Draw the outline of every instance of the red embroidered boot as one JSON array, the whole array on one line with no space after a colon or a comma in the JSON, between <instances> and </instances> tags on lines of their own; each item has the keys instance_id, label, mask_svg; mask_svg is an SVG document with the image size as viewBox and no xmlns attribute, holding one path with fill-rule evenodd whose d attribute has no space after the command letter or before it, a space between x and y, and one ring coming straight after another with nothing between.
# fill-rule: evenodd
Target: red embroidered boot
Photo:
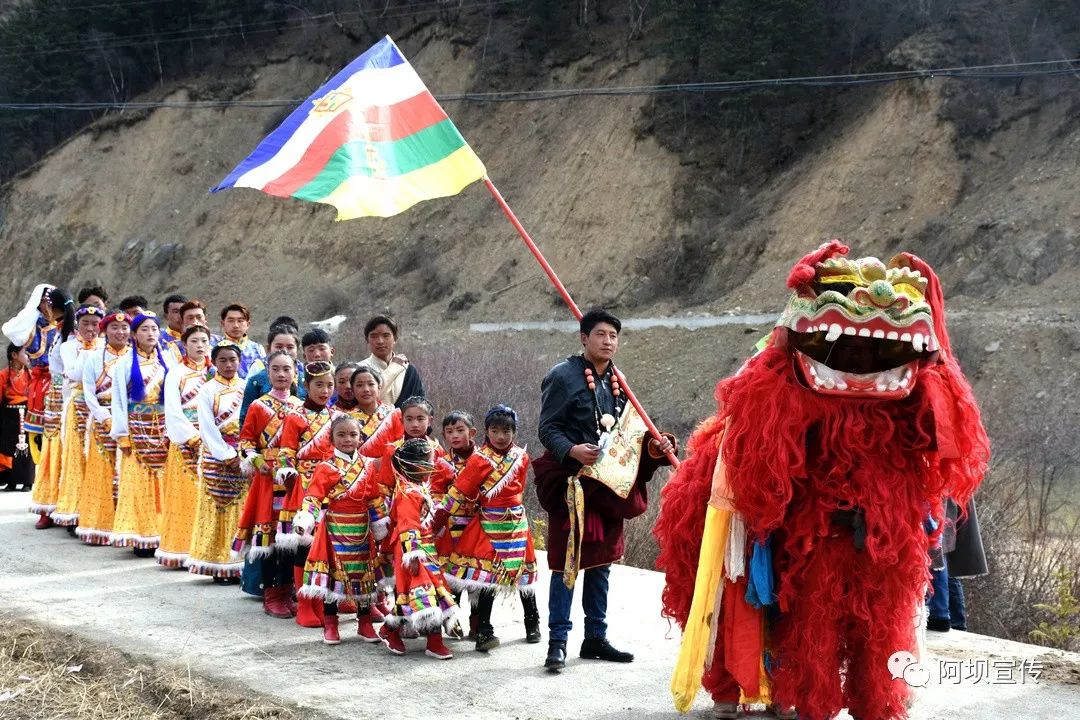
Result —
<instances>
[{"instance_id":1,"label":"red embroidered boot","mask_svg":"<svg viewBox=\"0 0 1080 720\"><path fill-rule=\"evenodd\" d=\"M370 643L380 642L380 639L373 626L371 614L362 608L357 615L358 622L357 633L363 641Z\"/></svg>"},{"instance_id":2,"label":"red embroidered boot","mask_svg":"<svg viewBox=\"0 0 1080 720\"><path fill-rule=\"evenodd\" d=\"M323 632L323 640L324 644L333 645L341 644L338 626L338 615L324 615L322 622Z\"/></svg>"},{"instance_id":3,"label":"red embroidered boot","mask_svg":"<svg viewBox=\"0 0 1080 720\"><path fill-rule=\"evenodd\" d=\"M304 596L300 596L297 601L297 606L296 623L304 627L316 628L323 626L323 601L320 599L314 599Z\"/></svg>"},{"instance_id":4,"label":"red embroidered boot","mask_svg":"<svg viewBox=\"0 0 1080 720\"><path fill-rule=\"evenodd\" d=\"M264 588L263 601L264 612L272 617L284 619L290 619L292 615L285 603L283 595L285 590L281 585L277 587L268 587Z\"/></svg>"},{"instance_id":5,"label":"red embroidered boot","mask_svg":"<svg viewBox=\"0 0 1080 720\"><path fill-rule=\"evenodd\" d=\"M35 525L35 529L45 529L53 527L54 523L50 516L46 514L41 514L38 520Z\"/></svg>"},{"instance_id":6,"label":"red embroidered boot","mask_svg":"<svg viewBox=\"0 0 1080 720\"><path fill-rule=\"evenodd\" d=\"M380 630L379 635L383 643L392 654L399 655L404 655L407 650L400 635L397 628L391 629L384 624Z\"/></svg>"},{"instance_id":7,"label":"red embroidered boot","mask_svg":"<svg viewBox=\"0 0 1080 720\"><path fill-rule=\"evenodd\" d=\"M437 631L427 636L427 644L425 652L426 655L440 660L447 660L453 658L453 654L445 644L441 631Z\"/></svg>"}]
</instances>

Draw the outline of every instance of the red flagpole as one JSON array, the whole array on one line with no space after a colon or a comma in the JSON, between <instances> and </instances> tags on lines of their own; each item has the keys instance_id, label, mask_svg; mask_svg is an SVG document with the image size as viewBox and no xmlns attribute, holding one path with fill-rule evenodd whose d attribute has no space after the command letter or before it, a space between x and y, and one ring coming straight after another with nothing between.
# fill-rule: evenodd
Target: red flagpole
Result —
<instances>
[{"instance_id":1,"label":"red flagpole","mask_svg":"<svg viewBox=\"0 0 1080 720\"><path fill-rule=\"evenodd\" d=\"M500 207L538 262L577 320L581 320L582 312L564 285L507 203L501 193L488 177L484 177L484 183ZM626 395L646 425L651 435L662 443L663 437L634 394L621 371L613 363L613 368ZM679 467L679 459L670 451L667 455L673 467Z\"/></svg>"}]
</instances>

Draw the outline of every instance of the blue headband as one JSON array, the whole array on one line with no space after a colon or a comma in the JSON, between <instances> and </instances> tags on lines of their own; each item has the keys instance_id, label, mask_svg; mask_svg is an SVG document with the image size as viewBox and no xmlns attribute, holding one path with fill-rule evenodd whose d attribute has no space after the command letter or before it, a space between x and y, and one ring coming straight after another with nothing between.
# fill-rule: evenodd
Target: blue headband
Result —
<instances>
[{"instance_id":1,"label":"blue headband","mask_svg":"<svg viewBox=\"0 0 1080 720\"><path fill-rule=\"evenodd\" d=\"M516 426L518 423L518 415L512 408L504 404L500 404L490 409L485 416L485 425L493 415L500 414L505 414L511 417Z\"/></svg>"}]
</instances>

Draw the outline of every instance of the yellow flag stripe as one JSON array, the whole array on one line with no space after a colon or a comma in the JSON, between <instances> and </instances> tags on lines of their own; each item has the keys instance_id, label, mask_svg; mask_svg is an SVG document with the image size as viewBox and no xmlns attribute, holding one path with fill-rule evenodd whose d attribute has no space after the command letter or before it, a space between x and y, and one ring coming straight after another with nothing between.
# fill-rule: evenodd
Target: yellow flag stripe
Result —
<instances>
[{"instance_id":1,"label":"yellow flag stripe","mask_svg":"<svg viewBox=\"0 0 1080 720\"><path fill-rule=\"evenodd\" d=\"M343 181L333 192L317 201L335 206L338 210L337 220L347 220L360 217L387 217L395 215L424 200L455 195L472 183L486 176L486 168L470 147L466 145L437 162L408 173L393 177L352 176Z\"/></svg>"}]
</instances>

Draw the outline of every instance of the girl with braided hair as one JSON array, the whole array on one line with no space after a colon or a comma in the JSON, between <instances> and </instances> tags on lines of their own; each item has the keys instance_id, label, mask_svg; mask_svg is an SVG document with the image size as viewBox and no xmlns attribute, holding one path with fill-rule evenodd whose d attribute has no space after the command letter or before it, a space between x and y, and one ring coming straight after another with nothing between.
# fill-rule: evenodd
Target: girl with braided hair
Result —
<instances>
[{"instance_id":1,"label":"girl with braided hair","mask_svg":"<svg viewBox=\"0 0 1080 720\"><path fill-rule=\"evenodd\" d=\"M132 547L138 557L153 557L160 542L160 482L168 451L169 441L165 428L164 401L164 378L171 362L171 355L166 359L158 345L160 332L156 315L146 310L131 320L133 352L121 359L113 369L114 376L111 435L121 453L116 511L110 542L114 547Z\"/></svg>"}]
</instances>

